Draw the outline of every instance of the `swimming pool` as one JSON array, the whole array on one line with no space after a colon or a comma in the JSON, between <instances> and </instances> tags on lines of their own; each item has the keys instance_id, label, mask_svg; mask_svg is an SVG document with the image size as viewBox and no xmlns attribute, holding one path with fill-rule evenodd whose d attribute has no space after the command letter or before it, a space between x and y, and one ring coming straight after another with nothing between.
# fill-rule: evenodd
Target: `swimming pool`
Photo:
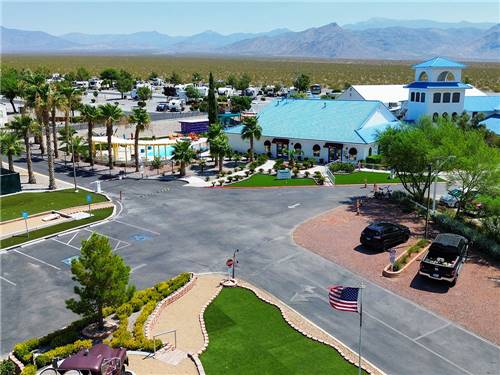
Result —
<instances>
[{"instance_id":1,"label":"swimming pool","mask_svg":"<svg viewBox=\"0 0 500 375\"><path fill-rule=\"evenodd\" d=\"M152 160L155 156L158 156L163 159L165 158L169 159L173 156L174 148L174 147L169 145L167 146L161 146L155 147L151 146L147 146L147 156L148 160ZM140 156L144 159L146 155L145 151L146 153L145 147L140 147Z\"/></svg>"}]
</instances>

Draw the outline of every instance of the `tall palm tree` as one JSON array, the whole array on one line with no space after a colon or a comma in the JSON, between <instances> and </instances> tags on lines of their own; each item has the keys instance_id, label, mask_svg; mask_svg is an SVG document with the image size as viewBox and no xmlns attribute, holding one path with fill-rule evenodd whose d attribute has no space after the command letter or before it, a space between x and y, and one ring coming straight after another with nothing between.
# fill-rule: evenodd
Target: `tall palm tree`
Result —
<instances>
[{"instance_id":1,"label":"tall palm tree","mask_svg":"<svg viewBox=\"0 0 500 375\"><path fill-rule=\"evenodd\" d=\"M190 142L186 141L181 141L174 144L173 156L173 160L180 161L180 176L185 176L186 172L186 165L190 164L196 156L196 152L192 148Z\"/></svg>"},{"instance_id":2,"label":"tall palm tree","mask_svg":"<svg viewBox=\"0 0 500 375\"><path fill-rule=\"evenodd\" d=\"M36 184L36 179L33 170L31 155L30 137L36 134L40 133L40 127L38 123L33 119L29 116L25 115L15 116L13 120L8 124L8 128L12 129L20 138L24 139L25 148L26 152L26 158L28 173L28 184Z\"/></svg>"},{"instance_id":3,"label":"tall palm tree","mask_svg":"<svg viewBox=\"0 0 500 375\"><path fill-rule=\"evenodd\" d=\"M6 155L8 157L8 161L9 171L14 172L13 156L19 156L23 150L21 141L18 136L15 132L6 132L5 130L0 132L0 151L2 155Z\"/></svg>"},{"instance_id":4,"label":"tall palm tree","mask_svg":"<svg viewBox=\"0 0 500 375\"><path fill-rule=\"evenodd\" d=\"M51 141L50 113L52 106L52 102L54 99L54 92L49 84L42 84L37 87L36 98L36 107L40 117L41 117L44 131L45 131L47 156L49 180L48 190L56 190L54 166L54 159L53 146Z\"/></svg>"},{"instance_id":5,"label":"tall palm tree","mask_svg":"<svg viewBox=\"0 0 500 375\"><path fill-rule=\"evenodd\" d=\"M87 104L82 107L81 111L81 115L84 121L86 121L88 130L87 141L89 149L89 155L88 155L91 167L95 166L94 165L94 146L92 141L93 133L93 128L95 124L101 116L100 110L96 107Z\"/></svg>"},{"instance_id":6,"label":"tall palm tree","mask_svg":"<svg viewBox=\"0 0 500 375\"><path fill-rule=\"evenodd\" d=\"M118 121L122 118L123 114L122 110L116 105L115 105L109 103L98 106L101 114L101 118L104 122L106 126L107 141L108 155L108 165L110 169L114 169L113 168L112 143L111 142L113 131L113 127L114 123Z\"/></svg>"},{"instance_id":7,"label":"tall palm tree","mask_svg":"<svg viewBox=\"0 0 500 375\"><path fill-rule=\"evenodd\" d=\"M254 139L259 140L262 135L262 127L259 125L256 117L246 117L243 122L244 125L241 132L241 138L245 140L245 139L249 139L250 143L250 162L253 162L254 158Z\"/></svg>"},{"instance_id":8,"label":"tall palm tree","mask_svg":"<svg viewBox=\"0 0 500 375\"><path fill-rule=\"evenodd\" d=\"M137 173L139 170L139 141L140 133L149 127L151 120L149 115L144 108L137 108L133 109L133 113L129 117L129 123L136 123L135 130L134 144L135 160L135 169Z\"/></svg>"},{"instance_id":9,"label":"tall palm tree","mask_svg":"<svg viewBox=\"0 0 500 375\"><path fill-rule=\"evenodd\" d=\"M68 129L70 120L71 119L70 112L72 115L74 109L81 100L81 91L71 86L65 85L61 85L57 87L57 92L61 97L65 99L65 100L61 102L62 105L60 109L63 110L64 113L66 136L69 137L69 133ZM67 145L69 142L69 138L67 138L66 141ZM67 161L65 156L65 163ZM69 150L65 153L67 154Z\"/></svg>"},{"instance_id":10,"label":"tall palm tree","mask_svg":"<svg viewBox=\"0 0 500 375\"><path fill-rule=\"evenodd\" d=\"M54 93L53 98L51 104L51 118L52 136L53 140L54 154L55 158L59 158L58 142L57 141L58 137L57 136L56 123L55 119L57 110L64 111L67 106L67 101L65 97L61 93L56 90Z\"/></svg>"},{"instance_id":11,"label":"tall palm tree","mask_svg":"<svg viewBox=\"0 0 500 375\"><path fill-rule=\"evenodd\" d=\"M222 172L223 166L224 157L228 155L232 151L229 145L228 139L226 134L222 132L222 134L218 136L212 140L210 152L217 156L219 172Z\"/></svg>"},{"instance_id":12,"label":"tall palm tree","mask_svg":"<svg viewBox=\"0 0 500 375\"><path fill-rule=\"evenodd\" d=\"M210 147L210 153L211 155L214 159L214 164L217 165L218 163L218 156L217 152L212 152L212 146L213 140L217 138L219 136L224 133L224 128L221 124L217 123L214 123L209 125L207 134L208 140Z\"/></svg>"},{"instance_id":13,"label":"tall palm tree","mask_svg":"<svg viewBox=\"0 0 500 375\"><path fill-rule=\"evenodd\" d=\"M73 135L70 139L70 148L72 155L72 160L74 160L77 164L78 162L78 167L82 156L86 155L86 146L84 142L83 137L77 135Z\"/></svg>"},{"instance_id":14,"label":"tall palm tree","mask_svg":"<svg viewBox=\"0 0 500 375\"><path fill-rule=\"evenodd\" d=\"M38 107L39 103L36 99L38 89L44 85L46 81L44 75L40 73L33 73L28 70L22 72L21 76L22 78L20 84L21 96L25 99L26 107L22 109L24 114L26 112L26 108L32 110L32 111L36 117L37 122L41 125L43 123L41 115L41 111ZM40 146L40 152L42 156L45 154L45 146L43 138L43 133L41 132L35 136L35 140Z\"/></svg>"}]
</instances>

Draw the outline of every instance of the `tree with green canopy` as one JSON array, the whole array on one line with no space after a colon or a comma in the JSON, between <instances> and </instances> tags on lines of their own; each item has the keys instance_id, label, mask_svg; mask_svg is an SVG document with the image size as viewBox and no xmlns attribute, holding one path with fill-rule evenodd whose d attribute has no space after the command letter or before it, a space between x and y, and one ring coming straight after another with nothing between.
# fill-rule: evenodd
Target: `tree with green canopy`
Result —
<instances>
[{"instance_id":1,"label":"tree with green canopy","mask_svg":"<svg viewBox=\"0 0 500 375\"><path fill-rule=\"evenodd\" d=\"M135 288L129 284L130 268L119 255L114 253L107 237L93 233L89 239L82 241L80 256L72 261L71 265L72 279L78 284L74 288L74 292L79 297L66 300L66 307L77 314L87 317L95 317L101 331L104 327L104 319L103 308L108 307L117 307L131 298Z\"/></svg>"},{"instance_id":2,"label":"tree with green canopy","mask_svg":"<svg viewBox=\"0 0 500 375\"><path fill-rule=\"evenodd\" d=\"M247 73L243 73L237 81L235 86L237 90L241 90L243 95L244 92L249 86L251 82L251 78Z\"/></svg>"},{"instance_id":3,"label":"tree with green canopy","mask_svg":"<svg viewBox=\"0 0 500 375\"><path fill-rule=\"evenodd\" d=\"M182 83L182 79L178 73L174 71L168 79L169 82L174 85L177 85Z\"/></svg>"},{"instance_id":4,"label":"tree with green canopy","mask_svg":"<svg viewBox=\"0 0 500 375\"><path fill-rule=\"evenodd\" d=\"M21 140L15 132L8 132L3 129L0 133L0 152L2 155L6 155L8 159L8 163L9 171L15 172L13 161L13 157L20 155L23 150L22 144Z\"/></svg>"},{"instance_id":5,"label":"tree with green canopy","mask_svg":"<svg viewBox=\"0 0 500 375\"><path fill-rule=\"evenodd\" d=\"M173 155L173 160L180 161L180 176L185 176L186 172L186 166L192 163L192 162L196 157L196 153L191 146L191 142L186 141L175 142L174 146Z\"/></svg>"},{"instance_id":6,"label":"tree with green canopy","mask_svg":"<svg viewBox=\"0 0 500 375\"><path fill-rule=\"evenodd\" d=\"M141 108L135 108L132 113L128 118L129 123L135 123L134 149L135 159L135 168L136 172L139 172L139 143L140 133L147 129L151 121L150 116L145 109Z\"/></svg>"},{"instance_id":7,"label":"tree with green canopy","mask_svg":"<svg viewBox=\"0 0 500 375\"><path fill-rule=\"evenodd\" d=\"M244 111L249 110L251 107L252 98L247 96L232 96L230 100L231 112L234 113L240 113Z\"/></svg>"},{"instance_id":8,"label":"tree with green canopy","mask_svg":"<svg viewBox=\"0 0 500 375\"><path fill-rule=\"evenodd\" d=\"M14 98L21 96L22 90L20 84L20 78L18 72L14 69L2 69L2 75L0 81L0 94L9 100L12 107L14 113L18 113L14 102Z\"/></svg>"},{"instance_id":9,"label":"tree with green canopy","mask_svg":"<svg viewBox=\"0 0 500 375\"><path fill-rule=\"evenodd\" d=\"M26 153L26 158L28 174L28 184L36 184L36 179L33 170L31 150L30 137L36 134L40 133L41 129L39 124L33 119L27 115L22 115L20 116L15 116L7 125L7 127L15 132L20 139L21 137L24 141L24 145Z\"/></svg>"},{"instance_id":10,"label":"tree with green canopy","mask_svg":"<svg viewBox=\"0 0 500 375\"><path fill-rule=\"evenodd\" d=\"M215 93L215 89L214 80L212 72L210 72L209 77L209 88L207 100L208 100L208 114L209 124L215 124L217 121L217 103Z\"/></svg>"},{"instance_id":11,"label":"tree with green canopy","mask_svg":"<svg viewBox=\"0 0 500 375\"><path fill-rule=\"evenodd\" d=\"M112 145L113 125L117 122L123 117L123 113L121 109L116 105L109 103L98 106L101 115L101 119L104 123L106 127L107 142L108 156L108 166L110 170L114 168L113 163Z\"/></svg>"},{"instance_id":12,"label":"tree with green canopy","mask_svg":"<svg viewBox=\"0 0 500 375\"><path fill-rule=\"evenodd\" d=\"M75 80L78 81L87 81L91 78L91 74L90 73L86 68L82 67L78 67L75 73Z\"/></svg>"},{"instance_id":13,"label":"tree with green canopy","mask_svg":"<svg viewBox=\"0 0 500 375\"><path fill-rule=\"evenodd\" d=\"M197 88L191 85L190 85L185 88L186 96L190 99L198 99L200 96L200 94Z\"/></svg>"},{"instance_id":14,"label":"tree with green canopy","mask_svg":"<svg viewBox=\"0 0 500 375\"><path fill-rule=\"evenodd\" d=\"M128 72L122 69L119 72L118 77L116 80L116 89L120 92L122 100L124 98L124 94L127 92L131 91L134 85L134 81L132 75Z\"/></svg>"},{"instance_id":15,"label":"tree with green canopy","mask_svg":"<svg viewBox=\"0 0 500 375\"><path fill-rule=\"evenodd\" d=\"M118 80L120 74L116 69L112 68L106 68L108 69L104 69L100 74L100 78L103 80L115 81Z\"/></svg>"},{"instance_id":16,"label":"tree with green canopy","mask_svg":"<svg viewBox=\"0 0 500 375\"><path fill-rule=\"evenodd\" d=\"M310 77L308 75L301 73L295 80L293 83L294 87L300 92L304 92L308 90L309 90L311 81Z\"/></svg>"},{"instance_id":17,"label":"tree with green canopy","mask_svg":"<svg viewBox=\"0 0 500 375\"><path fill-rule=\"evenodd\" d=\"M243 122L243 127L241 131L241 138L244 140L249 140L250 146L250 162L253 162L254 158L254 139L259 140L262 135L262 127L260 126L256 117L246 117Z\"/></svg>"}]
</instances>

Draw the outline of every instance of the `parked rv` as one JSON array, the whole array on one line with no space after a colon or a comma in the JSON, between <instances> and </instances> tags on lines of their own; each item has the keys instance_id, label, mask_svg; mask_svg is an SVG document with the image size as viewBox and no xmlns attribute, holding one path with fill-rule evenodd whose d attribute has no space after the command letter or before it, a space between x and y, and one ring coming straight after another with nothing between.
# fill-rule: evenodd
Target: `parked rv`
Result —
<instances>
[{"instance_id":1,"label":"parked rv","mask_svg":"<svg viewBox=\"0 0 500 375\"><path fill-rule=\"evenodd\" d=\"M310 90L311 94L316 95L320 95L322 89L320 84L314 84L310 86Z\"/></svg>"},{"instance_id":2,"label":"parked rv","mask_svg":"<svg viewBox=\"0 0 500 375\"><path fill-rule=\"evenodd\" d=\"M230 97L234 95L234 90L232 87L228 86L224 87L219 87L217 91L218 95L223 96Z\"/></svg>"},{"instance_id":3,"label":"parked rv","mask_svg":"<svg viewBox=\"0 0 500 375\"><path fill-rule=\"evenodd\" d=\"M251 98L256 98L259 93L259 89L255 87L247 87L249 88L245 89L244 94L246 96L253 97Z\"/></svg>"},{"instance_id":4,"label":"parked rv","mask_svg":"<svg viewBox=\"0 0 500 375\"><path fill-rule=\"evenodd\" d=\"M88 81L88 88L91 90L97 90L101 89L102 84L102 80L95 78L93 78Z\"/></svg>"},{"instance_id":5,"label":"parked rv","mask_svg":"<svg viewBox=\"0 0 500 375\"><path fill-rule=\"evenodd\" d=\"M168 107L171 112L180 112L184 111L185 107L185 100L181 99L173 99L168 103Z\"/></svg>"}]
</instances>

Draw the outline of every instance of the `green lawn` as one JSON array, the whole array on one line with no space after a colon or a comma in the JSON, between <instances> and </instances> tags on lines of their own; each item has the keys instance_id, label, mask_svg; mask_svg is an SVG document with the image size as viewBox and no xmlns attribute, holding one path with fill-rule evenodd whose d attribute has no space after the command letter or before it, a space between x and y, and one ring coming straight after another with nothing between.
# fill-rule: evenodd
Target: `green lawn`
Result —
<instances>
[{"instance_id":1,"label":"green lawn","mask_svg":"<svg viewBox=\"0 0 500 375\"><path fill-rule=\"evenodd\" d=\"M283 186L295 186L316 185L315 181L310 178L293 178L289 179L279 180L274 175L256 174L249 178L229 185L229 186L234 187L260 187Z\"/></svg>"},{"instance_id":2,"label":"green lawn","mask_svg":"<svg viewBox=\"0 0 500 375\"><path fill-rule=\"evenodd\" d=\"M92 193L86 190L81 189L75 193L73 189L68 189L59 191L35 193L22 193L0 198L0 211L1 221L5 221L21 217L22 211L26 211L31 215L42 212L53 210L57 210L70 207L85 205L87 204L86 197L90 193L92 196L92 203L97 203L107 201L104 195Z\"/></svg>"},{"instance_id":3,"label":"green lawn","mask_svg":"<svg viewBox=\"0 0 500 375\"><path fill-rule=\"evenodd\" d=\"M367 184L371 184L378 183L376 184L393 183L398 183L401 181L397 178L389 179L389 174L383 173L371 172L367 172L362 171L358 172L354 172L350 174L335 174L335 185L352 184L364 184L366 179Z\"/></svg>"},{"instance_id":4,"label":"green lawn","mask_svg":"<svg viewBox=\"0 0 500 375\"><path fill-rule=\"evenodd\" d=\"M357 368L342 358L335 350L328 346L306 338L287 324L277 308L260 300L251 291L240 288L224 288L215 300L209 305L204 314L205 321L210 341L206 352L201 355L201 361L208 375L228 374L251 375L259 375L270 374L274 375L307 374L315 375L322 374L357 374Z\"/></svg>"},{"instance_id":5,"label":"green lawn","mask_svg":"<svg viewBox=\"0 0 500 375\"><path fill-rule=\"evenodd\" d=\"M92 211L93 216L85 219L80 220L76 220L55 225L30 232L29 240L25 234L15 236L1 240L0 241L0 249L6 248L14 245L18 245L28 241L39 238L66 230L86 224L102 220L111 215L113 211L113 208L106 208Z\"/></svg>"}]
</instances>

